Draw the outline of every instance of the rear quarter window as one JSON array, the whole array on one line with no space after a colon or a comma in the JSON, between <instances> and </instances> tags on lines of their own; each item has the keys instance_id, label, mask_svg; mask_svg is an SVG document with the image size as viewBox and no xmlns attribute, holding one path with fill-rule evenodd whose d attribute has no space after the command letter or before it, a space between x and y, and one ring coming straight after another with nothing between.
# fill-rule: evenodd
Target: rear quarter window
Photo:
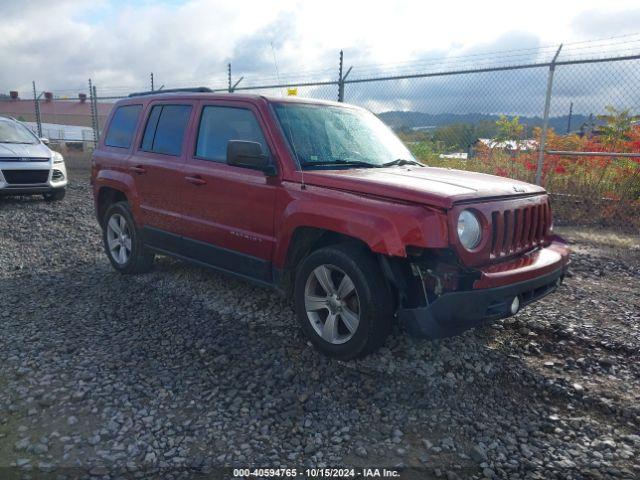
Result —
<instances>
[{"instance_id":1,"label":"rear quarter window","mask_svg":"<svg viewBox=\"0 0 640 480\"><path fill-rule=\"evenodd\" d=\"M142 142L141 149L145 151L177 156L181 154L182 146L192 107L189 105L155 105L152 108L145 130Z\"/></svg>"},{"instance_id":2,"label":"rear quarter window","mask_svg":"<svg viewBox=\"0 0 640 480\"><path fill-rule=\"evenodd\" d=\"M105 139L105 145L112 147L125 148L129 148L133 139L141 110L143 105L125 105L117 108L110 123Z\"/></svg>"}]
</instances>

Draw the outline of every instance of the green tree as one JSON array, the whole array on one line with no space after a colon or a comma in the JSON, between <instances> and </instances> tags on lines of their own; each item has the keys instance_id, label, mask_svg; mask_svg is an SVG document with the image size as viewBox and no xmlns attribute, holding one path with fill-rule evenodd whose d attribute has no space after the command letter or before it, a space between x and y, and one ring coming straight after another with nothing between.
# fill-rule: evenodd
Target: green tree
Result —
<instances>
[{"instance_id":1,"label":"green tree","mask_svg":"<svg viewBox=\"0 0 640 480\"><path fill-rule=\"evenodd\" d=\"M631 131L633 118L629 113L629 109L622 110L620 111L610 105L605 107L605 110L609 113L606 115L600 115L597 117L607 123L601 127L602 134L602 138L605 143L613 146L618 145L622 142L629 140L629 135Z\"/></svg>"},{"instance_id":2,"label":"green tree","mask_svg":"<svg viewBox=\"0 0 640 480\"><path fill-rule=\"evenodd\" d=\"M500 115L500 118L496 122L497 131L495 138L496 142L513 141L521 140L524 129L524 126L520 124L519 116L515 116L511 119L504 115Z\"/></svg>"},{"instance_id":3,"label":"green tree","mask_svg":"<svg viewBox=\"0 0 640 480\"><path fill-rule=\"evenodd\" d=\"M465 150L478 138L475 126L471 124L451 124L439 128L433 133L433 142L440 142L445 145L446 151Z\"/></svg>"}]
</instances>

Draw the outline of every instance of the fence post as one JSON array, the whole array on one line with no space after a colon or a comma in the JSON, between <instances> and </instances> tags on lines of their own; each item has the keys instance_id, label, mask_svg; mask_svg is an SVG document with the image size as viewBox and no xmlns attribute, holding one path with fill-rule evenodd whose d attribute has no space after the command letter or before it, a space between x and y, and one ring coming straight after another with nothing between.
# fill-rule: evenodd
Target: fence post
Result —
<instances>
[{"instance_id":1,"label":"fence post","mask_svg":"<svg viewBox=\"0 0 640 480\"><path fill-rule=\"evenodd\" d=\"M555 63L562 48L562 44L561 43L553 58L549 66L549 70L547 84L543 118L543 124L540 136L540 140L538 160L536 175L536 184L541 185L544 160L544 154L546 138L548 127L549 114L553 83L553 80L555 68Z\"/></svg>"},{"instance_id":2,"label":"fence post","mask_svg":"<svg viewBox=\"0 0 640 480\"><path fill-rule=\"evenodd\" d=\"M338 87L338 102L343 102L344 100L344 84L342 79L343 75L343 50L341 50L339 54L339 64Z\"/></svg>"},{"instance_id":3,"label":"fence post","mask_svg":"<svg viewBox=\"0 0 640 480\"><path fill-rule=\"evenodd\" d=\"M91 79L88 80L89 85L90 105L91 121L91 125L93 133L94 148L97 143L98 139L97 127L95 107L94 96L94 90Z\"/></svg>"},{"instance_id":4,"label":"fence post","mask_svg":"<svg viewBox=\"0 0 640 480\"><path fill-rule=\"evenodd\" d=\"M37 94L35 81L33 81L33 88L34 102L36 122L38 137L41 138L42 136L42 128L41 115L39 103L39 98L40 98Z\"/></svg>"},{"instance_id":5,"label":"fence post","mask_svg":"<svg viewBox=\"0 0 640 480\"><path fill-rule=\"evenodd\" d=\"M100 132L99 118L98 111L98 100L96 87L97 86L93 85L93 95L94 107L93 107L95 119L95 127L96 125L95 133L96 131L95 135L96 145L99 140Z\"/></svg>"},{"instance_id":6,"label":"fence post","mask_svg":"<svg viewBox=\"0 0 640 480\"><path fill-rule=\"evenodd\" d=\"M233 84L232 85L231 69L231 65L229 62L228 67L228 91L229 93L233 93L238 85L242 81L244 77L242 76Z\"/></svg>"},{"instance_id":7,"label":"fence post","mask_svg":"<svg viewBox=\"0 0 640 480\"><path fill-rule=\"evenodd\" d=\"M343 76L343 52L341 49L339 59L339 66L338 89L338 102L344 102L344 90L345 82L352 68L351 66Z\"/></svg>"}]
</instances>

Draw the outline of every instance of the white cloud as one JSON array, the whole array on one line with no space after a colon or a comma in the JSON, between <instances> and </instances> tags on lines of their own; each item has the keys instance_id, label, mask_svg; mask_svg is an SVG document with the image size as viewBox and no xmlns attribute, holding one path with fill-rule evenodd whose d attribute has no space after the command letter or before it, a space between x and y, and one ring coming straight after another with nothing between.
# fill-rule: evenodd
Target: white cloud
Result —
<instances>
[{"instance_id":1,"label":"white cloud","mask_svg":"<svg viewBox=\"0 0 640 480\"><path fill-rule=\"evenodd\" d=\"M0 20L0 92L16 89L27 92L33 79L42 88L72 95L84 87L91 76L103 93L122 93L148 87L149 72L154 71L157 83L169 86L192 85L224 85L227 61L232 61L235 76L245 75L245 82L254 83L256 79L275 75L271 46L273 42L282 76L326 69L325 75L336 76L338 51L343 48L347 65L354 65L354 75L366 65L395 63L457 54L554 44L588 38L591 31L614 32L616 19L640 15L635 1L608 2L605 12L601 1L585 0L524 5L505 1L463 2L431 2L403 0L382 2L333 0L317 1L252 1L194 0L179 4L148 1L136 2L85 2L65 0L54 3L33 0L4 6Z\"/></svg>"}]
</instances>

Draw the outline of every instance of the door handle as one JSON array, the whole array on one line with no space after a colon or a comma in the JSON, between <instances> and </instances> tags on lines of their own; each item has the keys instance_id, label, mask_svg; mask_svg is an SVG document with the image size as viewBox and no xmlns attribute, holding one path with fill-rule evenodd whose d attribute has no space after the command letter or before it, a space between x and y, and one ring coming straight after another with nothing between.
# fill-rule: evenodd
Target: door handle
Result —
<instances>
[{"instance_id":1,"label":"door handle","mask_svg":"<svg viewBox=\"0 0 640 480\"><path fill-rule=\"evenodd\" d=\"M146 169L139 165L135 165L137 166L131 166L130 165L129 170L138 174L142 174L146 173Z\"/></svg>"},{"instance_id":2,"label":"door handle","mask_svg":"<svg viewBox=\"0 0 640 480\"><path fill-rule=\"evenodd\" d=\"M186 176L184 177L187 182L197 186L205 185L207 183L206 180L201 177L196 175L197 176Z\"/></svg>"}]
</instances>

